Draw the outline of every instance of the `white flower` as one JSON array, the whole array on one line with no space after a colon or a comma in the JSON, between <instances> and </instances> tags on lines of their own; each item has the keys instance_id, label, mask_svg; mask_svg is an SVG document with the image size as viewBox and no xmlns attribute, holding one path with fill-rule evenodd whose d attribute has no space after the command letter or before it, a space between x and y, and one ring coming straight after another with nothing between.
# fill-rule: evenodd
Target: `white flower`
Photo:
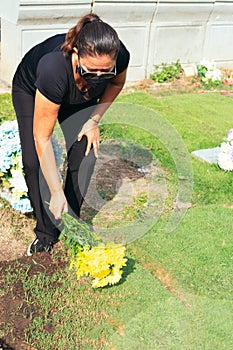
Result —
<instances>
[{"instance_id":1,"label":"white flower","mask_svg":"<svg viewBox=\"0 0 233 350\"><path fill-rule=\"evenodd\" d=\"M11 170L12 178L9 179L9 181L11 185L11 187L15 188L18 192L23 194L24 193L26 192L27 194L28 189L23 175L22 170Z\"/></svg>"},{"instance_id":2,"label":"white flower","mask_svg":"<svg viewBox=\"0 0 233 350\"><path fill-rule=\"evenodd\" d=\"M206 67L207 70L214 70L216 67L216 63L212 61L213 62L208 61L204 59L200 62L200 65Z\"/></svg>"},{"instance_id":3,"label":"white flower","mask_svg":"<svg viewBox=\"0 0 233 350\"><path fill-rule=\"evenodd\" d=\"M214 81L218 81L216 80L220 81L222 76L221 72L220 70L216 68L217 69L212 70L208 70L206 73L206 75L205 75L207 79Z\"/></svg>"},{"instance_id":4,"label":"white flower","mask_svg":"<svg viewBox=\"0 0 233 350\"><path fill-rule=\"evenodd\" d=\"M223 142L221 145L221 149L220 153L218 157L218 164L221 169L228 171L232 171L233 169L233 146L226 142Z\"/></svg>"},{"instance_id":5,"label":"white flower","mask_svg":"<svg viewBox=\"0 0 233 350\"><path fill-rule=\"evenodd\" d=\"M232 171L233 169L233 162L231 158L225 153L221 153L219 156L218 160L218 164L220 168L226 171Z\"/></svg>"},{"instance_id":6,"label":"white flower","mask_svg":"<svg viewBox=\"0 0 233 350\"><path fill-rule=\"evenodd\" d=\"M221 81L222 77L222 74L220 70L216 67L216 63L212 61L213 62L205 61L207 60L202 60L200 63L200 65L205 67L207 70L205 74L205 78L208 80L217 81Z\"/></svg>"}]
</instances>

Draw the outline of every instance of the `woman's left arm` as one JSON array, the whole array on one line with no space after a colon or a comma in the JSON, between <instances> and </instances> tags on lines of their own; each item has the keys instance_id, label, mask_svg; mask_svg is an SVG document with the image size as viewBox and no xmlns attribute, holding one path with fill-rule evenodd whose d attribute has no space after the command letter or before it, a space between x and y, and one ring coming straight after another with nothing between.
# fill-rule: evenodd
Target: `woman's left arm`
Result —
<instances>
[{"instance_id":1,"label":"woman's left arm","mask_svg":"<svg viewBox=\"0 0 233 350\"><path fill-rule=\"evenodd\" d=\"M95 109L90 118L84 125L78 136L78 140L79 142L84 135L87 137L87 146L85 155L89 154L92 144L96 158L98 155L99 143L100 139L98 127L98 124L101 118L108 108L112 103L121 91L126 81L126 77L127 69L125 69L122 73L118 74L109 82L107 87L104 93Z\"/></svg>"}]
</instances>

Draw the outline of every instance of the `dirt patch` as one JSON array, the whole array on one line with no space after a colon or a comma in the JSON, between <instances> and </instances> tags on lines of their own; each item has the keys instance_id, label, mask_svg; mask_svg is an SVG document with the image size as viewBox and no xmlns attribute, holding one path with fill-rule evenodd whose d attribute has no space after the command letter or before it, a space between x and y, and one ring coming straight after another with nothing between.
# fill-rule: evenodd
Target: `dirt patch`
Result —
<instances>
[{"instance_id":1,"label":"dirt patch","mask_svg":"<svg viewBox=\"0 0 233 350\"><path fill-rule=\"evenodd\" d=\"M16 261L0 262L0 288L2 295L0 299L0 335L2 330L8 335L3 338L0 337L0 349L29 350L33 350L33 348L24 342L24 332L31 322L34 317L39 316L39 311L36 306L31 303L27 303L25 300L25 291L23 287L23 283L19 277L25 274L25 278L29 278L34 275L38 275L40 273L44 273L48 275L52 275L57 271L61 270L64 266L65 262L58 258L54 259L52 254L46 253L38 254L32 257L24 257L20 258ZM7 271L11 273L9 278Z\"/></svg>"}]
</instances>

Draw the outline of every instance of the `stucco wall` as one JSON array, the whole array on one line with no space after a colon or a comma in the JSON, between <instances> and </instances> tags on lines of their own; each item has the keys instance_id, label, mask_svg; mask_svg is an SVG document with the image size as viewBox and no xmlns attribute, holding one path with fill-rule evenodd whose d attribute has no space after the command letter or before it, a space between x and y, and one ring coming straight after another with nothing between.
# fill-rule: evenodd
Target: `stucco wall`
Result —
<instances>
[{"instance_id":1,"label":"stucco wall","mask_svg":"<svg viewBox=\"0 0 233 350\"><path fill-rule=\"evenodd\" d=\"M97 0L93 1L89 0L2 0L0 4L1 30L1 61L0 70L2 79L9 82L19 61L26 51L35 44L51 35L62 32L66 32L71 26L77 22L78 18L90 11L96 12L101 18L111 24L117 31L131 53L131 58L128 76L128 81L138 81L148 76L153 70L154 65L164 62L168 63L180 59L181 63L199 63L203 58L216 61L219 67L233 67L233 47L232 43L233 33L233 1L225 0L216 1L210 0L200 1L196 0L188 1L162 0L158 1L150 0L141 1L137 0Z\"/></svg>"}]
</instances>

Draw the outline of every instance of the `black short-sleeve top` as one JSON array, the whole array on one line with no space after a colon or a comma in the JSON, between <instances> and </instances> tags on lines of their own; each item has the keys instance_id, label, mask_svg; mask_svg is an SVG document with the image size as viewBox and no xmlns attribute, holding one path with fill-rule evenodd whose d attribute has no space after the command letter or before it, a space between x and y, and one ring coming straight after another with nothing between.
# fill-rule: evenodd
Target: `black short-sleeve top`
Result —
<instances>
[{"instance_id":1,"label":"black short-sleeve top","mask_svg":"<svg viewBox=\"0 0 233 350\"><path fill-rule=\"evenodd\" d=\"M17 69L13 79L13 86L16 85L31 95L35 95L36 89L37 89L47 98L54 103L64 105L78 105L87 102L87 100L76 86L73 73L71 57L71 53L66 56L62 53L61 46L65 40L65 34L58 34L33 47L23 58ZM120 50L117 57L116 64L116 68L117 74L122 72L127 68L129 61L129 52L121 41L120 44ZM98 90L94 94L93 100L97 101L101 97L105 90L108 83L107 79L102 86L98 86Z\"/></svg>"}]
</instances>

